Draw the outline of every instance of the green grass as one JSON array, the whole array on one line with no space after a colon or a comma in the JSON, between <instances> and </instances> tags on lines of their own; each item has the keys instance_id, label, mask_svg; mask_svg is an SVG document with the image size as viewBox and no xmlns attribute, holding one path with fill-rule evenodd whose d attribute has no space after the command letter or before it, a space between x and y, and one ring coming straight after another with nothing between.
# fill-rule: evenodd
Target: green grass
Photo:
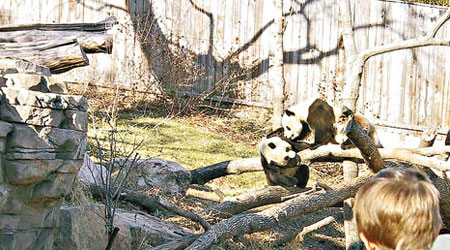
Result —
<instances>
[{"instance_id":1,"label":"green grass","mask_svg":"<svg viewBox=\"0 0 450 250\"><path fill-rule=\"evenodd\" d=\"M408 0L406 1L413 2L422 3L434 5L449 6L450 6L450 1L448 0Z\"/></svg>"},{"instance_id":2,"label":"green grass","mask_svg":"<svg viewBox=\"0 0 450 250\"><path fill-rule=\"evenodd\" d=\"M252 126L240 120L228 119L220 120L221 127L217 127L218 117L202 117L200 124L196 124L185 118L176 118L169 120L162 118L152 118L130 114L120 116L117 122L119 145L123 152L129 152L133 146L141 141L143 142L137 151L141 158L160 158L177 162L186 168L190 170L229 160L244 158L258 157L259 155L256 145L259 137L250 139L245 135L252 134L251 128L261 130L261 126ZM258 189L265 185L265 178L262 172L224 177L211 181L208 185L219 188L227 195L237 195L249 189ZM100 124L97 118L97 131L91 127L89 131L89 143L95 146L94 136L105 138L107 134L106 130L110 128L105 124ZM223 127L227 128L227 133L217 132L224 131ZM238 140L242 137L245 141ZM108 141L102 138L102 142Z\"/></svg>"}]
</instances>

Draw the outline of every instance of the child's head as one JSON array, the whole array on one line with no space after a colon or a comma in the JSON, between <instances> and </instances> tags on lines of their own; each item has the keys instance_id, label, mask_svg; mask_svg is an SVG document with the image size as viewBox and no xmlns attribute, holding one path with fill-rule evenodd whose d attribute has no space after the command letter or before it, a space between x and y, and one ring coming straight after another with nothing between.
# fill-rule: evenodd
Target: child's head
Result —
<instances>
[{"instance_id":1,"label":"child's head","mask_svg":"<svg viewBox=\"0 0 450 250\"><path fill-rule=\"evenodd\" d=\"M381 171L372 179L360 188L357 193L355 199L354 211L360 237L368 249L374 249L374 245L379 249L429 249L438 234L442 223L439 212L439 193L433 185L426 174L418 170L413 169L393 168L389 168Z\"/></svg>"}]
</instances>

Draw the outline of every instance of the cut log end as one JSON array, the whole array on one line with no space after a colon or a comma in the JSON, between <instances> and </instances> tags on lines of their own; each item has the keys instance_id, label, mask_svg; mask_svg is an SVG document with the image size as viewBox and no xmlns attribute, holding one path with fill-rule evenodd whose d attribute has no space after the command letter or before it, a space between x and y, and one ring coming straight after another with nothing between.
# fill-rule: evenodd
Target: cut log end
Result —
<instances>
[{"instance_id":1,"label":"cut log end","mask_svg":"<svg viewBox=\"0 0 450 250\"><path fill-rule=\"evenodd\" d=\"M434 143L437 136L437 129L433 128L427 128L423 133L420 139L419 148L431 147Z\"/></svg>"}]
</instances>

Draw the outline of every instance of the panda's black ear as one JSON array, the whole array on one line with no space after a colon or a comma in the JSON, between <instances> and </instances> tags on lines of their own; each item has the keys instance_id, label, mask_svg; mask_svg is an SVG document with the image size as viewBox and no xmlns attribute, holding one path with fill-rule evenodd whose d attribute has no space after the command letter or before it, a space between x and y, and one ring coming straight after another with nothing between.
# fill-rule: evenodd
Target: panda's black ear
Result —
<instances>
[{"instance_id":1,"label":"panda's black ear","mask_svg":"<svg viewBox=\"0 0 450 250\"><path fill-rule=\"evenodd\" d=\"M268 144L268 146L272 149L276 148L276 145L275 144L271 142L271 143Z\"/></svg>"},{"instance_id":2,"label":"panda's black ear","mask_svg":"<svg viewBox=\"0 0 450 250\"><path fill-rule=\"evenodd\" d=\"M287 116L295 116L295 113L289 110L286 110L285 112Z\"/></svg>"},{"instance_id":3,"label":"panda's black ear","mask_svg":"<svg viewBox=\"0 0 450 250\"><path fill-rule=\"evenodd\" d=\"M345 116L349 116L353 114L352 110L347 107L348 106L343 105L342 111Z\"/></svg>"}]
</instances>

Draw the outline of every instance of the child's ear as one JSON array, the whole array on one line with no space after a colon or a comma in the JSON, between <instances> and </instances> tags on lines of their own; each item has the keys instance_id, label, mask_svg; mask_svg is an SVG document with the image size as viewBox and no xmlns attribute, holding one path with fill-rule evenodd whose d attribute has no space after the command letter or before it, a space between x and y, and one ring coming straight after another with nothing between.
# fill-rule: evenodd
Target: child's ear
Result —
<instances>
[{"instance_id":1,"label":"child's ear","mask_svg":"<svg viewBox=\"0 0 450 250\"><path fill-rule=\"evenodd\" d=\"M358 234L360 239L364 244L367 250L376 250L378 249L377 246L366 237L363 232L359 232L359 234Z\"/></svg>"}]
</instances>

